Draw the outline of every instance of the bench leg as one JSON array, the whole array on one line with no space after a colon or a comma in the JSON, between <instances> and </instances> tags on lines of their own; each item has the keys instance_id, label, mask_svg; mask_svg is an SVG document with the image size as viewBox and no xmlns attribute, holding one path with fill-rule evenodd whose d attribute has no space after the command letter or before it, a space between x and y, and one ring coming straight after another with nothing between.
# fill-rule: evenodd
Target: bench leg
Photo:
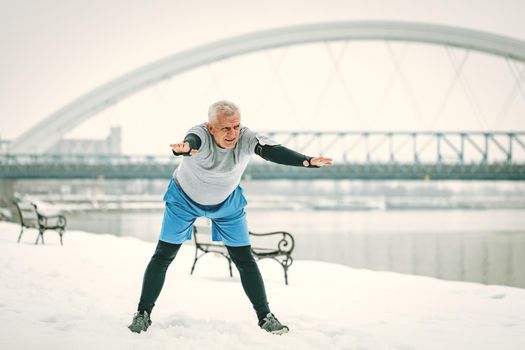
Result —
<instances>
[{"instance_id":1,"label":"bench leg","mask_svg":"<svg viewBox=\"0 0 525 350\"><path fill-rule=\"evenodd\" d=\"M191 270L190 275L192 275L194 271L196 263L198 259L197 256L194 260Z\"/></svg>"},{"instance_id":2,"label":"bench leg","mask_svg":"<svg viewBox=\"0 0 525 350\"><path fill-rule=\"evenodd\" d=\"M229 267L229 271L230 277L233 277L232 268L232 261L228 254L214 252L208 251L206 251L199 256L198 257L198 253L197 249L196 249L194 261L191 270L190 275L192 275L194 271L197 261L202 257L208 253L216 253L221 255L225 257L228 261Z\"/></svg>"},{"instance_id":3,"label":"bench leg","mask_svg":"<svg viewBox=\"0 0 525 350\"><path fill-rule=\"evenodd\" d=\"M20 232L17 242L18 243L20 243L23 232L23 225Z\"/></svg>"},{"instance_id":4,"label":"bench leg","mask_svg":"<svg viewBox=\"0 0 525 350\"><path fill-rule=\"evenodd\" d=\"M200 257L199 255L198 257L198 252L197 248L196 248L194 261L191 269L190 275L192 275L194 271L197 261Z\"/></svg>"},{"instance_id":5,"label":"bench leg","mask_svg":"<svg viewBox=\"0 0 525 350\"><path fill-rule=\"evenodd\" d=\"M285 284L288 285L288 268L292 265L293 261L293 259L289 256L287 256L287 258L281 262L282 267L283 267L285 279Z\"/></svg>"},{"instance_id":6,"label":"bench leg","mask_svg":"<svg viewBox=\"0 0 525 350\"><path fill-rule=\"evenodd\" d=\"M227 257L229 265L229 269L230 277L233 277L232 270L232 261L230 257L228 255Z\"/></svg>"},{"instance_id":7,"label":"bench leg","mask_svg":"<svg viewBox=\"0 0 525 350\"><path fill-rule=\"evenodd\" d=\"M38 241L41 240L42 244L44 244L44 230L40 230L39 228L39 233L36 240L35 245L38 245Z\"/></svg>"}]
</instances>

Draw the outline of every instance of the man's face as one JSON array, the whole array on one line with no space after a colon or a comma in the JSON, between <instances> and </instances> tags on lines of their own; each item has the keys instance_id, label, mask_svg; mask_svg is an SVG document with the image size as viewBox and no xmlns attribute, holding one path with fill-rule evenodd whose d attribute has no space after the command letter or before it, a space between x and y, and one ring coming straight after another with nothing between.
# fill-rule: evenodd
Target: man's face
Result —
<instances>
[{"instance_id":1,"label":"man's face","mask_svg":"<svg viewBox=\"0 0 525 350\"><path fill-rule=\"evenodd\" d=\"M207 127L210 133L213 137L217 145L222 148L229 149L234 148L238 141L239 136L240 132L240 116L238 113L233 116L227 117L218 114L214 123L207 123Z\"/></svg>"}]
</instances>

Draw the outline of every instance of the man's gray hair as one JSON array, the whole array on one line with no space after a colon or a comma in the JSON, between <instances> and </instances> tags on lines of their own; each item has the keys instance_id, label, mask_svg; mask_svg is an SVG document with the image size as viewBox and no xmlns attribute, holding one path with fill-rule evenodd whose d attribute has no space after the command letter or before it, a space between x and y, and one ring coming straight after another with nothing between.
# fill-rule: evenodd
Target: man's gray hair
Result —
<instances>
[{"instance_id":1,"label":"man's gray hair","mask_svg":"<svg viewBox=\"0 0 525 350\"><path fill-rule=\"evenodd\" d=\"M240 111L237 105L230 101L225 100L221 100L214 103L209 107L208 114L208 118L210 123L214 123L218 115L229 117L239 114L240 116Z\"/></svg>"}]
</instances>

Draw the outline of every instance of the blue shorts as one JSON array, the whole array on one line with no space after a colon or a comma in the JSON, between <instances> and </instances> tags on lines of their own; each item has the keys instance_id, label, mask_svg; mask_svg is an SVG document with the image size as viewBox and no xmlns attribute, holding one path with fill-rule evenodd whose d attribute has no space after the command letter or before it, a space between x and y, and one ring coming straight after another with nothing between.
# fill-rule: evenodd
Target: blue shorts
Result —
<instances>
[{"instance_id":1,"label":"blue shorts","mask_svg":"<svg viewBox=\"0 0 525 350\"><path fill-rule=\"evenodd\" d=\"M247 223L244 207L248 204L243 194L243 190L239 185L222 203L215 205L202 205L195 202L188 197L172 177L163 199L165 202L165 209L160 236L160 240L168 243L179 244L192 239L192 228L193 224L198 217L208 217L212 222L212 241L223 241L225 245L234 247L250 245L249 233Z\"/></svg>"}]
</instances>

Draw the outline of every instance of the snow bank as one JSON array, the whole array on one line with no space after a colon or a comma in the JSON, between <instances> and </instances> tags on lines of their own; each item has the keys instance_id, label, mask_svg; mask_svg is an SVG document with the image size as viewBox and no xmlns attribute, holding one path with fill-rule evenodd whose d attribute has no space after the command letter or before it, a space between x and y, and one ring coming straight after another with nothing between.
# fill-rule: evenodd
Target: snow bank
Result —
<instances>
[{"instance_id":1,"label":"snow bank","mask_svg":"<svg viewBox=\"0 0 525 350\"><path fill-rule=\"evenodd\" d=\"M273 261L259 262L265 280L272 310L292 331L280 337L265 333L257 327L255 314L243 292L237 273L230 279L225 258L208 256L199 261L194 276L189 275L194 252L191 244L184 245L168 273L167 281L152 316L153 324L146 334L132 334L127 328L136 307L144 270L155 246L134 238L124 238L73 231L66 232L63 247L59 245L58 235L51 231L46 234L47 245L34 246L36 231L25 233L21 244L17 244L18 225L0 222L0 348L5 349L183 349L357 349L365 350L398 349L513 349L517 349L525 344L525 289L458 282L447 282L429 278L354 269L338 265L311 261L296 261L290 270L290 286L284 286L281 266Z\"/></svg>"}]
</instances>

